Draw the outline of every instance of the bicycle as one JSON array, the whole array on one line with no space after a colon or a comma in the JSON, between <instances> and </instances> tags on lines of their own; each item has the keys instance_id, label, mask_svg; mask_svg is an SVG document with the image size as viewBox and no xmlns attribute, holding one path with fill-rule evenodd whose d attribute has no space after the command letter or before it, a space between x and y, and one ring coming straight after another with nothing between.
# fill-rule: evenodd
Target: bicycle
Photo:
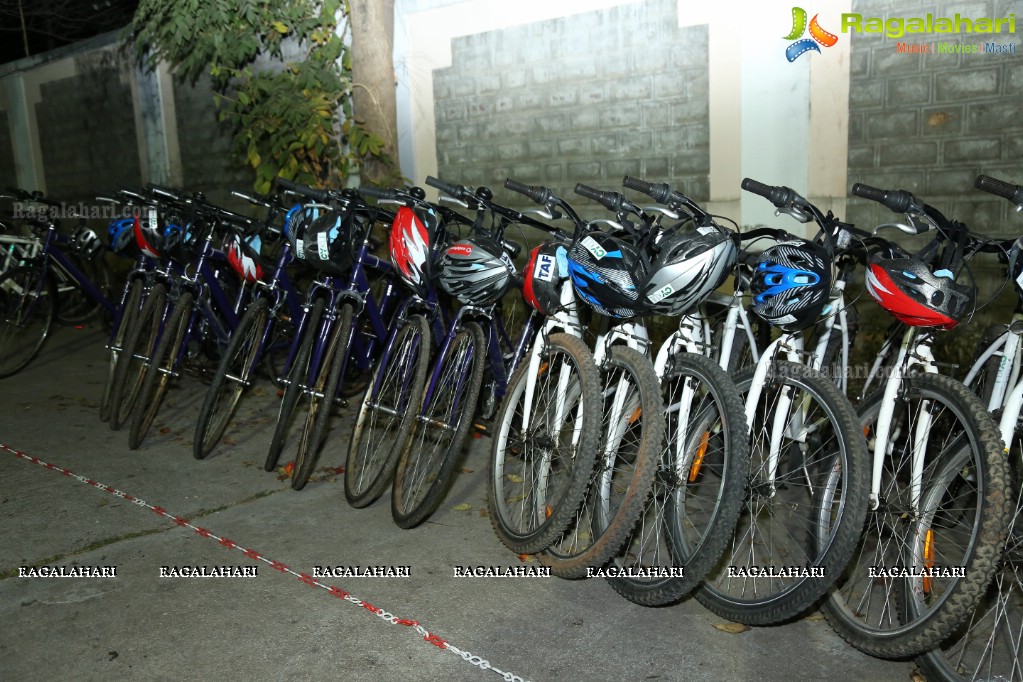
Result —
<instances>
[{"instance_id":1,"label":"bicycle","mask_svg":"<svg viewBox=\"0 0 1023 682\"><path fill-rule=\"evenodd\" d=\"M854 646L870 654L885 657L914 656L932 648L951 635L976 604L995 571L1008 520L1008 471L997 429L978 398L961 383L940 374L931 349L937 329L952 329L971 313L975 295L972 287L954 282L954 273L990 240L971 235L967 228L903 190L882 190L857 183L852 194L881 203L894 212L908 214L911 224L935 230L937 236L914 256L874 236L879 249L872 257L867 273L868 291L885 309L907 325L893 367L880 389L862 399L859 408L859 421L870 445L872 468L869 492L870 513L857 550L842 581L824 604L824 611L835 630Z\"/></svg>"},{"instance_id":2,"label":"bicycle","mask_svg":"<svg viewBox=\"0 0 1023 682\"><path fill-rule=\"evenodd\" d=\"M919 656L916 662L931 680L1023 680L1019 635L1023 617L1020 552L1021 548L1023 501L1019 487L1023 446L1019 420L1023 412L1023 383L1020 379L1020 332L1023 326L1023 298L1018 297L1011 321L989 344L982 344L979 354L962 382L985 402L987 408L998 420L998 428L1009 459L1009 468L1014 487L1010 505L1011 513L995 576L983 592L980 603L952 636L933 649ZM1017 238L993 243L986 250L997 252L1021 297L1020 266L1023 262L1023 241ZM976 178L974 187L1006 199L1018 207L1023 205L1023 188L982 174Z\"/></svg>"},{"instance_id":3,"label":"bicycle","mask_svg":"<svg viewBox=\"0 0 1023 682\"><path fill-rule=\"evenodd\" d=\"M55 223L46 217L38 217L29 220L38 236L40 243L35 255L0 274L0 378L10 376L24 369L36 356L48 337L59 307L56 272L63 270L89 298L97 303L112 319L117 313L116 306L107 297L72 260L63 248L79 249L84 253L95 254L102 246L94 232L80 227L72 237L59 234ZM18 190L11 198L54 205L39 194Z\"/></svg>"},{"instance_id":4,"label":"bicycle","mask_svg":"<svg viewBox=\"0 0 1023 682\"><path fill-rule=\"evenodd\" d=\"M741 188L771 200L778 210L802 222L814 221L819 229L817 241L799 240L780 230L761 229L745 232L743 241L771 235L779 242L761 253L751 283L753 311L782 332L762 353L757 364L734 377L744 401L751 453L743 508L724 558L694 595L709 610L734 621L755 625L776 623L797 616L819 600L839 577L855 550L867 508L867 452L853 407L832 381L806 361L802 332L817 323L831 301L833 238L843 225L832 213L825 214L788 187L771 187L746 177Z\"/></svg>"}]
</instances>

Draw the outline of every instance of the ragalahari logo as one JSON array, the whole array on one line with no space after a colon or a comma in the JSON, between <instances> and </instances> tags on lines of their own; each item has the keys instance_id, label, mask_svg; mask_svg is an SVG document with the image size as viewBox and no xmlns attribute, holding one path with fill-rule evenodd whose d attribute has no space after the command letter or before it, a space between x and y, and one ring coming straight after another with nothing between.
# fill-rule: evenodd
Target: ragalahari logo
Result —
<instances>
[{"instance_id":1,"label":"ragalahari logo","mask_svg":"<svg viewBox=\"0 0 1023 682\"><path fill-rule=\"evenodd\" d=\"M821 52L819 45L826 47L832 47L838 42L838 36L821 28L818 22L818 15L814 15L809 24L808 30L811 37L799 39L807 30L807 12L799 7L792 7L792 31L783 39L796 41L787 47L785 51L786 58L790 63L795 61L799 56L809 51Z\"/></svg>"}]
</instances>

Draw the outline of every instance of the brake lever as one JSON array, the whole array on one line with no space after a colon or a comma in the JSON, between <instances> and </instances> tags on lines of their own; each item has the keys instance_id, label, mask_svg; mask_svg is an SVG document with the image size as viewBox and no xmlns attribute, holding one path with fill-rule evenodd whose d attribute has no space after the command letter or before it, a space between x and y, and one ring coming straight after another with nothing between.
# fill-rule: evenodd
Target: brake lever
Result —
<instances>
[{"instance_id":1,"label":"brake lever","mask_svg":"<svg viewBox=\"0 0 1023 682\"><path fill-rule=\"evenodd\" d=\"M439 195L439 202L442 203L447 202L455 205L467 210L470 208L468 202L464 200L453 197L449 195Z\"/></svg>"},{"instance_id":2,"label":"brake lever","mask_svg":"<svg viewBox=\"0 0 1023 682\"><path fill-rule=\"evenodd\" d=\"M640 209L645 214L653 212L661 213L663 215L673 220L678 220L680 216L677 212L667 207L657 205L645 206Z\"/></svg>"},{"instance_id":3,"label":"brake lever","mask_svg":"<svg viewBox=\"0 0 1023 682\"><path fill-rule=\"evenodd\" d=\"M813 221L813 217L798 207L794 206L790 206L783 208L776 208L775 212L775 216L782 214L787 214L799 222L806 223Z\"/></svg>"}]
</instances>

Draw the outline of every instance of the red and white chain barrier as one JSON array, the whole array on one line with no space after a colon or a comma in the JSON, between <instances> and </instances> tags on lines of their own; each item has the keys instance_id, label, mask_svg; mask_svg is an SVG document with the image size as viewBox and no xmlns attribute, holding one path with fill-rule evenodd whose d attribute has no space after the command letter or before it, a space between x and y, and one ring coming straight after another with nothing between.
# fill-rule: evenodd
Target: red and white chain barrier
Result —
<instances>
[{"instance_id":1,"label":"red and white chain barrier","mask_svg":"<svg viewBox=\"0 0 1023 682\"><path fill-rule=\"evenodd\" d=\"M327 585L306 573L296 571L281 562L269 558L253 549L245 548L229 539L217 536L208 529L191 524L187 519L173 514L161 507L152 505L147 502L122 491L72 472L15 449L1 442L0 449L8 452L15 456L54 471L152 511L180 526L192 529L197 535L216 541L225 548L242 552L247 558L264 562L282 574L290 574L306 585L323 589L329 594L364 609L392 625L402 625L419 634L424 641L444 651L450 652L479 669L496 673L509 682L526 682L522 677L496 668L487 660L460 649L425 628L416 620L400 618L385 610L359 599L347 591L332 585Z\"/></svg>"}]
</instances>

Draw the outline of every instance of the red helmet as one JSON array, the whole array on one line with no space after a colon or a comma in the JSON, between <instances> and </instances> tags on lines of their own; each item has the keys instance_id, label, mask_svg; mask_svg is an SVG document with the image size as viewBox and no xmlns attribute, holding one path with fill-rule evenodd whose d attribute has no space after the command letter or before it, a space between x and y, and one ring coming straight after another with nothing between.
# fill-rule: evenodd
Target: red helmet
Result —
<instances>
[{"instance_id":1,"label":"red helmet","mask_svg":"<svg viewBox=\"0 0 1023 682\"><path fill-rule=\"evenodd\" d=\"M229 238L225 248L228 261L230 265L240 277L249 282L255 282L262 279L264 274L263 270L257 259L261 245L261 241L258 235L243 240L240 236L234 235Z\"/></svg>"},{"instance_id":2,"label":"red helmet","mask_svg":"<svg viewBox=\"0 0 1023 682\"><path fill-rule=\"evenodd\" d=\"M426 295L432 276L433 240L439 220L432 208L424 207L415 210L404 205L398 209L391 228L389 241L392 262L404 281L420 296Z\"/></svg>"},{"instance_id":3,"label":"red helmet","mask_svg":"<svg viewBox=\"0 0 1023 682\"><path fill-rule=\"evenodd\" d=\"M973 307L975 296L973 287L954 283L950 272L944 271L940 274L932 273L926 264L917 258L877 258L868 265L866 283L868 292L883 308L905 324L918 327L938 327L948 330L957 326Z\"/></svg>"},{"instance_id":4,"label":"red helmet","mask_svg":"<svg viewBox=\"0 0 1023 682\"><path fill-rule=\"evenodd\" d=\"M523 274L523 297L529 305L545 315L551 315L560 303L561 282L568 276L567 249L558 242L549 241L534 248L531 252Z\"/></svg>"}]
</instances>

